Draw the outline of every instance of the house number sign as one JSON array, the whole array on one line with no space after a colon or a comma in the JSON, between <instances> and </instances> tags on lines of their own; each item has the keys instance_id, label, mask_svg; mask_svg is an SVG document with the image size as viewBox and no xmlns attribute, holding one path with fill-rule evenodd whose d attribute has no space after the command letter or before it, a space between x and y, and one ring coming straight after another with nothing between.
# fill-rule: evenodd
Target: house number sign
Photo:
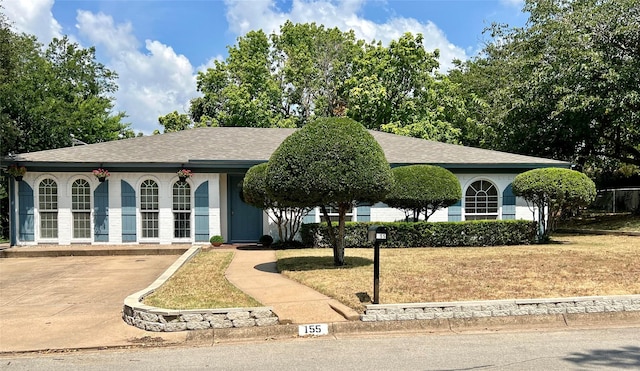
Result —
<instances>
[{"instance_id":1,"label":"house number sign","mask_svg":"<svg viewBox=\"0 0 640 371\"><path fill-rule=\"evenodd\" d=\"M315 336L328 335L328 325L326 324L309 324L305 325L300 325L299 328L299 336L308 336L310 335Z\"/></svg>"}]
</instances>

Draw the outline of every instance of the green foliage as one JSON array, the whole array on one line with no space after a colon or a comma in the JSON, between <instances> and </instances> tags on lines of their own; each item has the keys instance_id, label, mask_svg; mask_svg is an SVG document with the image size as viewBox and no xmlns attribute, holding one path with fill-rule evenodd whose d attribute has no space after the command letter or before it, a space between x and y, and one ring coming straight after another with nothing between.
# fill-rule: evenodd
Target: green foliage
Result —
<instances>
[{"instance_id":1,"label":"green foliage","mask_svg":"<svg viewBox=\"0 0 640 371\"><path fill-rule=\"evenodd\" d=\"M361 124L346 118L322 118L308 124L285 139L269 160L267 171L267 188L277 201L307 207L332 205L338 209L339 218L338 227L338 235L335 239L334 252L335 265L342 265L344 261L343 238L345 213L358 201L376 202L382 199L390 190L393 183L393 177L388 163L380 146L371 134L367 132Z\"/></svg>"},{"instance_id":2,"label":"green foliage","mask_svg":"<svg viewBox=\"0 0 640 371\"><path fill-rule=\"evenodd\" d=\"M385 226L388 231L386 243L382 244L383 247L397 248L412 247L445 247L514 245L529 244L535 241L536 223L531 221L519 220L480 220L478 221L450 222L386 222L382 223L366 222L346 222L345 247L371 247L372 245L368 240L367 234L369 226L374 225ZM329 247L329 237L326 223L304 224L301 230L302 243L307 247Z\"/></svg>"},{"instance_id":3,"label":"green foliage","mask_svg":"<svg viewBox=\"0 0 640 371\"><path fill-rule=\"evenodd\" d=\"M263 163L254 166L249 169L245 175L243 182L242 189L244 200L247 204L263 209L269 208L275 205L275 202L268 195L266 189L266 179L267 163Z\"/></svg>"},{"instance_id":4,"label":"green foliage","mask_svg":"<svg viewBox=\"0 0 640 371\"><path fill-rule=\"evenodd\" d=\"M210 241L211 244L220 243L220 244L224 243L224 240L222 236L218 235L213 235L215 236L211 236Z\"/></svg>"},{"instance_id":5,"label":"green foliage","mask_svg":"<svg viewBox=\"0 0 640 371\"><path fill-rule=\"evenodd\" d=\"M19 153L70 146L74 138L88 144L133 136L133 132L123 123L124 113L112 113L113 101L112 95L117 89L115 73L96 61L94 48L84 49L66 38L54 39L44 51L34 36L14 33L4 21L0 26L0 110L0 127L2 134L0 156L12 152Z\"/></svg>"},{"instance_id":6,"label":"green foliage","mask_svg":"<svg viewBox=\"0 0 640 371\"><path fill-rule=\"evenodd\" d=\"M454 174L448 170L438 166L426 165L411 165L393 168L392 170L395 182L390 193L386 196L385 201L389 206L403 210L408 218L411 213L416 222L422 212L426 220L439 209L453 205L461 199L462 195L460 183Z\"/></svg>"},{"instance_id":7,"label":"green foliage","mask_svg":"<svg viewBox=\"0 0 640 371\"><path fill-rule=\"evenodd\" d=\"M468 143L464 135L477 136L474 102L463 96L465 92L443 75L433 72L438 66L439 51L425 52L422 35L405 34L387 46L375 42L369 43L355 39L353 31L346 32L314 24L294 24L288 21L280 27L280 32L267 36L262 31L250 32L239 38L237 44L229 48L229 57L224 61L217 61L214 67L198 74L197 89L205 95L191 101L190 116L196 122L210 121L216 126L301 127L317 117L350 117L372 129L421 138L456 143Z\"/></svg>"},{"instance_id":8,"label":"green foliage","mask_svg":"<svg viewBox=\"0 0 640 371\"><path fill-rule=\"evenodd\" d=\"M166 115L158 117L159 124L164 127L164 133L175 132L184 130L192 128L194 126L187 114L179 114L176 110Z\"/></svg>"},{"instance_id":9,"label":"green foliage","mask_svg":"<svg viewBox=\"0 0 640 371\"><path fill-rule=\"evenodd\" d=\"M640 94L637 87L640 76L640 9L636 0L526 0L524 10L530 14L527 24L524 28L507 28L496 25L492 29L496 42L487 45L480 57L461 66L452 78L487 103L487 109L478 112L478 120L491 128L489 142L494 148L526 154L568 160L580 165L588 172L601 168L613 172L622 163L640 165Z\"/></svg>"},{"instance_id":10,"label":"green foliage","mask_svg":"<svg viewBox=\"0 0 640 371\"><path fill-rule=\"evenodd\" d=\"M278 235L281 242L289 242L293 241L300 228L304 217L309 211L310 207L297 206L287 203L283 200L277 201L267 192L267 163L263 163L254 166L249 169L245 175L243 182L243 198L245 202L251 205L262 209L266 211L268 216L276 225L278 229Z\"/></svg>"},{"instance_id":11,"label":"green foliage","mask_svg":"<svg viewBox=\"0 0 640 371\"><path fill-rule=\"evenodd\" d=\"M516 176L512 184L514 195L522 197L538 208L539 222L539 239L546 240L555 227L556 222L563 210L568 210L586 206L595 200L596 194L595 184L584 174L573 170L558 168L544 168L527 171Z\"/></svg>"},{"instance_id":12,"label":"green foliage","mask_svg":"<svg viewBox=\"0 0 640 371\"><path fill-rule=\"evenodd\" d=\"M320 118L287 137L269 159L267 180L269 189L277 200L308 206L314 206L346 203L350 205L357 201L366 201L373 202L381 200L389 191L393 181L392 174L381 147L373 137L363 126L352 120L344 118Z\"/></svg>"}]
</instances>

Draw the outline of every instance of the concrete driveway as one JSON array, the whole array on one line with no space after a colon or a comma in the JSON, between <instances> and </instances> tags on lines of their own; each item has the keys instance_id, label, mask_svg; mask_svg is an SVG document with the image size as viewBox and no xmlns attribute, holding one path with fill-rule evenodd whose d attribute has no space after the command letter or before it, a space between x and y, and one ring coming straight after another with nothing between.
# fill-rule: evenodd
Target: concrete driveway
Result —
<instances>
[{"instance_id":1,"label":"concrete driveway","mask_svg":"<svg viewBox=\"0 0 640 371\"><path fill-rule=\"evenodd\" d=\"M174 255L146 255L142 256L104 256L20 258L0 259L0 352L112 346L125 346L148 341L171 343L184 341L186 333L153 333L149 333L125 324L121 318L121 311L125 297L148 286L178 258Z\"/></svg>"}]
</instances>

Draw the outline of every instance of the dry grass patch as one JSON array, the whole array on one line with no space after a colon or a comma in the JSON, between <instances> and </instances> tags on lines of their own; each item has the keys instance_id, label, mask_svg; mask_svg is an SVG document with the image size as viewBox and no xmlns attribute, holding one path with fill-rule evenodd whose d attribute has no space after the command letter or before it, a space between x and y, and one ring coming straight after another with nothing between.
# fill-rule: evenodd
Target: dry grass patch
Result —
<instances>
[{"instance_id":1,"label":"dry grass patch","mask_svg":"<svg viewBox=\"0 0 640 371\"><path fill-rule=\"evenodd\" d=\"M562 228L596 230L610 230L632 232L640 232L640 215L634 215L630 213L619 213L617 214L589 214L573 218L568 221L561 223L560 228Z\"/></svg>"},{"instance_id":2,"label":"dry grass patch","mask_svg":"<svg viewBox=\"0 0 640 371\"><path fill-rule=\"evenodd\" d=\"M514 246L471 248L437 248L381 249L380 303L440 302L453 301L580 296L640 294L640 238L620 236L554 236L554 243L545 245ZM370 303L365 298L372 295L373 249L347 249L346 266L338 268L332 266L332 249L278 250L278 268L287 276L338 300L359 311L363 311L365 305Z\"/></svg>"},{"instance_id":3,"label":"dry grass patch","mask_svg":"<svg viewBox=\"0 0 640 371\"><path fill-rule=\"evenodd\" d=\"M171 309L197 309L243 307L252 307L261 306L261 304L229 283L224 274L232 259L234 254L230 252L209 251L199 253L175 273L168 281L152 294L144 299L145 304L157 307Z\"/></svg>"}]
</instances>

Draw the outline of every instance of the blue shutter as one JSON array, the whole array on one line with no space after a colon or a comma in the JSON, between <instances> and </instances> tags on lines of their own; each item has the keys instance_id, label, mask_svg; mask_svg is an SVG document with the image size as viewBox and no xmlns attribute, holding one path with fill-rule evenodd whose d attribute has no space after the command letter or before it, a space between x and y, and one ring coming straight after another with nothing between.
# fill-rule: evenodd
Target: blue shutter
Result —
<instances>
[{"instance_id":1,"label":"blue shutter","mask_svg":"<svg viewBox=\"0 0 640 371\"><path fill-rule=\"evenodd\" d=\"M448 207L448 221L461 221L462 219L462 204L460 199L457 203Z\"/></svg>"},{"instance_id":2,"label":"blue shutter","mask_svg":"<svg viewBox=\"0 0 640 371\"><path fill-rule=\"evenodd\" d=\"M136 194L134 188L125 181L121 179L121 199L122 221L122 242L134 242L137 240L136 235Z\"/></svg>"},{"instance_id":3,"label":"blue shutter","mask_svg":"<svg viewBox=\"0 0 640 371\"><path fill-rule=\"evenodd\" d=\"M18 239L22 241L35 241L34 226L34 193L32 188L24 181L20 181L18 184L19 214Z\"/></svg>"},{"instance_id":4,"label":"blue shutter","mask_svg":"<svg viewBox=\"0 0 640 371\"><path fill-rule=\"evenodd\" d=\"M208 180L199 186L195 192L195 242L209 242L209 193Z\"/></svg>"},{"instance_id":5,"label":"blue shutter","mask_svg":"<svg viewBox=\"0 0 640 371\"><path fill-rule=\"evenodd\" d=\"M305 215L303 219L303 223L307 223L307 224L311 223L315 223L316 221L315 217L316 211L317 208L313 208Z\"/></svg>"},{"instance_id":6,"label":"blue shutter","mask_svg":"<svg viewBox=\"0 0 640 371\"><path fill-rule=\"evenodd\" d=\"M367 222L371 221L371 206L358 206L357 209L357 221L360 222Z\"/></svg>"},{"instance_id":7,"label":"blue shutter","mask_svg":"<svg viewBox=\"0 0 640 371\"><path fill-rule=\"evenodd\" d=\"M107 180L106 182L99 183L99 186L94 191L94 240L97 242L109 242L109 183Z\"/></svg>"},{"instance_id":8,"label":"blue shutter","mask_svg":"<svg viewBox=\"0 0 640 371\"><path fill-rule=\"evenodd\" d=\"M511 220L515 219L516 213L516 198L512 190L512 184L508 184L510 185L503 191L502 218L504 220Z\"/></svg>"}]
</instances>

